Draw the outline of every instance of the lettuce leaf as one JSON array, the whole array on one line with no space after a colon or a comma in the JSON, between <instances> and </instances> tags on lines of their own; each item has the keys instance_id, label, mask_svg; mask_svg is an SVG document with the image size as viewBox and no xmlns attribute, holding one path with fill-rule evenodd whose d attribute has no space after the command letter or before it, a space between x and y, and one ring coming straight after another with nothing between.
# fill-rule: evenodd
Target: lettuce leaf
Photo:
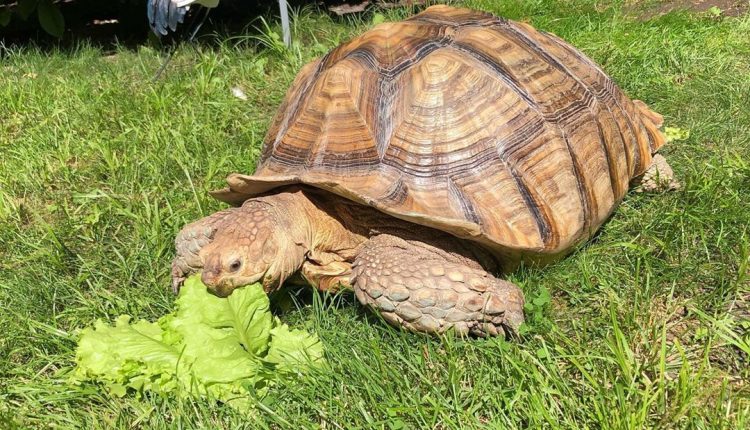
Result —
<instances>
[{"instance_id":1,"label":"lettuce leaf","mask_svg":"<svg viewBox=\"0 0 750 430\"><path fill-rule=\"evenodd\" d=\"M310 362L320 362L323 358L323 350L322 345L316 337L310 336L307 332L300 330L290 330L288 325L277 324L271 331L272 338L268 352L265 358L268 362L275 363L280 370L293 370Z\"/></svg>"},{"instance_id":2,"label":"lettuce leaf","mask_svg":"<svg viewBox=\"0 0 750 430\"><path fill-rule=\"evenodd\" d=\"M119 316L112 326L100 320L82 331L76 352L76 367L71 376L72 382L97 381L103 384L115 395L122 396L130 390L141 394L146 393L208 396L241 409L251 408L250 392L261 398L273 382L286 374L304 371L323 362L323 349L318 337L301 330L292 330L270 314L268 296L258 283L235 290L228 298L220 298L209 294L197 275L187 279L176 302L176 310L154 322L140 320L133 323L128 315Z\"/></svg>"}]
</instances>

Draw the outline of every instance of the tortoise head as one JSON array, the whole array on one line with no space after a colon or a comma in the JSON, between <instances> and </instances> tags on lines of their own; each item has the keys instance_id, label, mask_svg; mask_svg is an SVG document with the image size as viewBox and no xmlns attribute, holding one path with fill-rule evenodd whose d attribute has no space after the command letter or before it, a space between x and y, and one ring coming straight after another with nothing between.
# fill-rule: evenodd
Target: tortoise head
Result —
<instances>
[{"instance_id":1,"label":"tortoise head","mask_svg":"<svg viewBox=\"0 0 750 430\"><path fill-rule=\"evenodd\" d=\"M284 230L277 218L279 213L264 206L248 204L226 219L216 231L211 242L202 248L199 255L202 262L202 282L216 295L222 297L229 296L235 288L261 281L267 292L277 287L301 265L301 258L287 251L295 243Z\"/></svg>"}]
</instances>

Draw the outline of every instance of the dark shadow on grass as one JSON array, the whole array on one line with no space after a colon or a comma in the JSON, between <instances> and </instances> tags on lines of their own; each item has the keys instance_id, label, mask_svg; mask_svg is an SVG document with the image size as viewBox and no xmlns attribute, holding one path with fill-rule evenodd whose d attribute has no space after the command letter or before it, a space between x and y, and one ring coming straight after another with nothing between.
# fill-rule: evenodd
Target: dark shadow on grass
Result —
<instances>
[{"instance_id":1,"label":"dark shadow on grass","mask_svg":"<svg viewBox=\"0 0 750 430\"><path fill-rule=\"evenodd\" d=\"M190 11L184 24L179 27L177 33L165 37L160 41L149 29L146 14L146 0L122 0L114 1L86 0L74 0L58 3L65 20L66 29L62 38L58 39L46 33L40 26L35 11L24 21L16 11L15 0L0 0L0 9L6 4L14 5L10 24L6 27L0 27L0 56L4 49L31 47L47 50L74 52L82 45L98 47L106 54L122 48L133 50L144 44L155 46L168 47L187 38L196 20L200 19L202 14L198 7ZM205 37L216 33L227 37L251 34L258 31L254 28L259 17L265 17L273 22L278 22L279 9L277 0L265 0L258 2L249 2L242 0L222 0L219 6L212 10L196 38L201 45L214 46L223 38ZM301 0L290 0L289 5L294 9L310 4Z\"/></svg>"},{"instance_id":2,"label":"dark shadow on grass","mask_svg":"<svg viewBox=\"0 0 750 430\"><path fill-rule=\"evenodd\" d=\"M302 309L309 306L319 306L321 311L325 311L333 308L337 309L350 306L358 306L358 303L352 291L345 290L333 293L316 291L313 287L307 285L285 284L282 288L269 294L272 312L276 315L280 315L286 312Z\"/></svg>"}]
</instances>

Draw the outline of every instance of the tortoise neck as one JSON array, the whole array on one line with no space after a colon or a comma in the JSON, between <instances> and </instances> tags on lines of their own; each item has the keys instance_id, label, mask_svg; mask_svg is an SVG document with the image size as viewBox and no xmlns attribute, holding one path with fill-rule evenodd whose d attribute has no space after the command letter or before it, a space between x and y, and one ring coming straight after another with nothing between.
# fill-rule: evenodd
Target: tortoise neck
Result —
<instances>
[{"instance_id":1,"label":"tortoise neck","mask_svg":"<svg viewBox=\"0 0 750 430\"><path fill-rule=\"evenodd\" d=\"M464 263L472 261L491 272L496 272L500 266L500 262L492 253L477 245L458 238L446 232L399 219L368 206L360 204L324 191L303 189L293 194L299 208L294 213L306 213L305 219L308 223L310 241L308 242L310 251L308 259L327 261L334 255L352 263L362 244L371 237L381 234L388 234L407 240L424 243L445 251Z\"/></svg>"},{"instance_id":2,"label":"tortoise neck","mask_svg":"<svg viewBox=\"0 0 750 430\"><path fill-rule=\"evenodd\" d=\"M353 262L362 245L372 236L385 233L408 240L430 243L461 259L471 259L489 271L497 271L498 265L496 259L488 252L475 245L469 245L447 233L401 220L372 208L323 191L296 186L251 200L266 203L273 207L274 219L283 244L280 248L278 258L282 259L285 273L298 271L307 260L318 266L325 266L334 261Z\"/></svg>"},{"instance_id":3,"label":"tortoise neck","mask_svg":"<svg viewBox=\"0 0 750 430\"><path fill-rule=\"evenodd\" d=\"M367 235L354 220L350 219L350 207L352 202L330 194L316 191L302 189L297 195L298 200L306 214L306 219L309 225L310 239L309 245L310 252L309 259L320 262L329 260L352 261L361 245L367 240Z\"/></svg>"},{"instance_id":4,"label":"tortoise neck","mask_svg":"<svg viewBox=\"0 0 750 430\"><path fill-rule=\"evenodd\" d=\"M366 233L361 231L350 219L348 207L352 204L344 199L296 186L272 194L254 199L269 204L274 208L275 218L279 228L288 236L287 240L292 242L305 249L305 258L314 259L321 255L327 255L338 260L337 256L344 260L353 260L356 251L367 238ZM294 264L299 268L304 261Z\"/></svg>"}]
</instances>

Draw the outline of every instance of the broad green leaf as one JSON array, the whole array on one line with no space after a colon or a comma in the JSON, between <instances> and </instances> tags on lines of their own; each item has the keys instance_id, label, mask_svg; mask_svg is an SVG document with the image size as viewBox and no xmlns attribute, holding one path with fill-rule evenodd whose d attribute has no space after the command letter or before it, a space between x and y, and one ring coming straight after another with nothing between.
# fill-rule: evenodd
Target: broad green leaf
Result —
<instances>
[{"instance_id":1,"label":"broad green leaf","mask_svg":"<svg viewBox=\"0 0 750 430\"><path fill-rule=\"evenodd\" d=\"M65 25L64 18L58 6L53 4L51 0L40 0L38 6L38 15L39 23L46 32L56 37L62 37L65 29Z\"/></svg>"},{"instance_id":2,"label":"broad green leaf","mask_svg":"<svg viewBox=\"0 0 750 430\"><path fill-rule=\"evenodd\" d=\"M28 19L37 7L39 0L19 0L16 10L20 17L24 20Z\"/></svg>"},{"instance_id":3,"label":"broad green leaf","mask_svg":"<svg viewBox=\"0 0 750 430\"><path fill-rule=\"evenodd\" d=\"M323 358L323 347L317 337L301 330L291 330L287 325L278 325L271 330L271 341L267 356L264 358L268 361L277 364L279 368L287 370L302 365L308 365L312 363L320 362Z\"/></svg>"},{"instance_id":4,"label":"broad green leaf","mask_svg":"<svg viewBox=\"0 0 750 430\"><path fill-rule=\"evenodd\" d=\"M532 331L529 325L525 323L522 323L518 328L518 334L522 336Z\"/></svg>"},{"instance_id":5,"label":"broad green leaf","mask_svg":"<svg viewBox=\"0 0 750 430\"><path fill-rule=\"evenodd\" d=\"M0 26L4 26L3 27L7 26L10 22L11 16L12 15L10 11L9 7L5 6L1 7L0 8Z\"/></svg>"},{"instance_id":6,"label":"broad green leaf","mask_svg":"<svg viewBox=\"0 0 750 430\"><path fill-rule=\"evenodd\" d=\"M138 389L142 388L143 384L136 376L143 375L159 375L165 373L171 374L176 371L180 357L179 347L165 342L163 338L163 331L158 324L145 321L130 322L130 316L122 315L116 321L113 327L100 320L95 323L94 327L83 330L76 353L77 367L73 376L74 380L96 379L102 381L114 395L123 395L123 387L129 386Z\"/></svg>"},{"instance_id":7,"label":"broad green leaf","mask_svg":"<svg viewBox=\"0 0 750 430\"><path fill-rule=\"evenodd\" d=\"M77 361L82 364L81 368L96 374L116 373L122 370L124 362L144 360L158 367L174 368L180 353L178 349L164 342L162 338L163 332L158 324L145 321L130 322L130 316L124 315L117 318L115 325L111 326L100 320L95 323L94 327L85 329L82 333L77 352Z\"/></svg>"},{"instance_id":8,"label":"broad green leaf","mask_svg":"<svg viewBox=\"0 0 750 430\"><path fill-rule=\"evenodd\" d=\"M104 384L114 396L126 395L128 389L145 392L205 395L227 403L238 409L247 409L253 406L250 395L263 396L271 382L282 374L302 370L323 359L323 349L317 337L300 330L291 330L271 316L268 297L258 283L235 290L228 298L219 298L208 293L199 276L193 276L186 281L176 302L176 311L164 316L154 323L143 321L132 322L127 315L117 318L114 327L98 320L93 327L83 330L76 354L77 367L72 376L74 381L95 380Z\"/></svg>"},{"instance_id":9,"label":"broad green leaf","mask_svg":"<svg viewBox=\"0 0 750 430\"><path fill-rule=\"evenodd\" d=\"M181 290L181 294L176 303L178 310L172 326L178 333L201 325L212 328L217 329L216 336L232 336L251 353L256 355L264 353L268 346L272 320L269 308L270 304L267 296L259 284L244 287L237 289L227 298L220 298L208 293L198 277L190 277L185 283Z\"/></svg>"},{"instance_id":10,"label":"broad green leaf","mask_svg":"<svg viewBox=\"0 0 750 430\"><path fill-rule=\"evenodd\" d=\"M538 348L536 351L536 356L541 359L547 358L549 355L546 349L542 348Z\"/></svg>"},{"instance_id":11,"label":"broad green leaf","mask_svg":"<svg viewBox=\"0 0 750 430\"><path fill-rule=\"evenodd\" d=\"M266 351L270 338L272 319L269 308L269 301L261 286L257 284L238 289L227 298L219 298L208 293L198 277L191 277L186 282L177 301L177 312L166 325L168 331L178 334L184 347L184 354L191 359L194 372L199 375L202 382L209 383L228 383L251 377L259 372L262 364L258 356Z\"/></svg>"},{"instance_id":12,"label":"broad green leaf","mask_svg":"<svg viewBox=\"0 0 750 430\"><path fill-rule=\"evenodd\" d=\"M542 287L542 288L537 296L532 300L534 305L537 307L540 307L551 302L551 296L549 292L546 288Z\"/></svg>"},{"instance_id":13,"label":"broad green leaf","mask_svg":"<svg viewBox=\"0 0 750 430\"><path fill-rule=\"evenodd\" d=\"M682 129L675 127L664 127L664 133L666 137L667 142L678 141L684 140L688 139L690 135L690 131Z\"/></svg>"}]
</instances>

